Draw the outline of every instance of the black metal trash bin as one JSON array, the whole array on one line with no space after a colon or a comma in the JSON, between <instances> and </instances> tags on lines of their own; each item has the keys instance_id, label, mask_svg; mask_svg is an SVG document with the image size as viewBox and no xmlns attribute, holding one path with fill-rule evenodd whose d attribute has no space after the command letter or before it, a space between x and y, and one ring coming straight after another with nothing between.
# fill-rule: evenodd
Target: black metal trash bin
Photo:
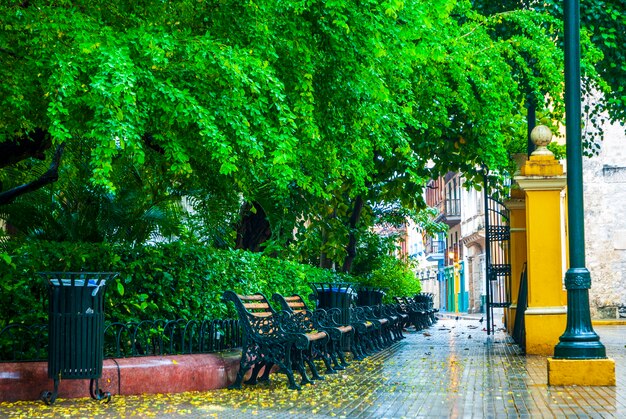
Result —
<instances>
[{"instance_id":1,"label":"black metal trash bin","mask_svg":"<svg viewBox=\"0 0 626 419\"><path fill-rule=\"evenodd\" d=\"M98 387L98 380L102 374L104 345L104 295L107 283L116 277L119 273L105 272L40 272L39 274L47 281L49 294L48 347L48 377L54 380L54 392L44 391L41 396L42 400L48 404L53 404L57 397L60 379L90 379L90 393L93 398L99 400L103 399L110 400L110 393L104 393Z\"/></svg>"},{"instance_id":2,"label":"black metal trash bin","mask_svg":"<svg viewBox=\"0 0 626 419\"><path fill-rule=\"evenodd\" d=\"M328 309L331 308L338 308L341 312L340 318L338 319L342 325L350 325L350 306L356 294L352 284L348 283L313 283L308 285L313 289L313 296L317 301L316 308Z\"/></svg>"},{"instance_id":3,"label":"black metal trash bin","mask_svg":"<svg viewBox=\"0 0 626 419\"><path fill-rule=\"evenodd\" d=\"M383 298L386 293L384 288L368 286L359 286L357 293L357 306L373 306L382 304Z\"/></svg>"}]
</instances>

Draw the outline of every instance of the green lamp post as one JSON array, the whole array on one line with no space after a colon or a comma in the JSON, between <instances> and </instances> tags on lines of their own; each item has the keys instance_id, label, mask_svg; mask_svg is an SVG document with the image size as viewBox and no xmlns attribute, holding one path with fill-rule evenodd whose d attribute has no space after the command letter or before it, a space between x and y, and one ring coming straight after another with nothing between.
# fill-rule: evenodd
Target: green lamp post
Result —
<instances>
[{"instance_id":1,"label":"green lamp post","mask_svg":"<svg viewBox=\"0 0 626 419\"><path fill-rule=\"evenodd\" d=\"M580 9L579 0L564 0L564 16L565 90L567 166L567 186L569 221L569 254L570 266L565 276L565 286L567 290L567 327L554 351L554 359L593 359L606 358L606 350L592 327L589 304L589 289L591 285L591 276L585 265L584 213L583 202L581 123L580 46Z\"/></svg>"}]
</instances>

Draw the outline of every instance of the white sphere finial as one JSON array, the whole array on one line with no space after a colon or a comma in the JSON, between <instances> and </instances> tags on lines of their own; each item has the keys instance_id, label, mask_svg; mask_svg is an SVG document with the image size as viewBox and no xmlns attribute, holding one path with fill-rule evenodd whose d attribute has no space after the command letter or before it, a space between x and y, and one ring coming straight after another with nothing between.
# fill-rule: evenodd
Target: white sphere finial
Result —
<instances>
[{"instance_id":1,"label":"white sphere finial","mask_svg":"<svg viewBox=\"0 0 626 419\"><path fill-rule=\"evenodd\" d=\"M552 138L552 133L549 127L542 125L538 125L533 128L530 135L531 139L536 146L536 150L531 153L531 156L545 155L546 156L552 156L554 155L551 151L547 149L547 145L551 142Z\"/></svg>"}]
</instances>

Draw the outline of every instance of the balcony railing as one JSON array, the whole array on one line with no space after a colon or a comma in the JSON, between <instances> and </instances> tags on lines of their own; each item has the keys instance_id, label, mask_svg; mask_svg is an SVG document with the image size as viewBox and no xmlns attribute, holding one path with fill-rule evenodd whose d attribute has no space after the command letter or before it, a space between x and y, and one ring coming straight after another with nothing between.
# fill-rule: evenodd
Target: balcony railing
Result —
<instances>
[{"instance_id":1,"label":"balcony railing","mask_svg":"<svg viewBox=\"0 0 626 419\"><path fill-rule=\"evenodd\" d=\"M446 199L445 204L445 214L447 218L454 217L460 217L461 213L461 206L460 199L456 198L458 199Z\"/></svg>"},{"instance_id":2,"label":"balcony railing","mask_svg":"<svg viewBox=\"0 0 626 419\"><path fill-rule=\"evenodd\" d=\"M428 239L426 243L425 249L425 253L428 260L434 261L439 260L443 260L445 256L446 246L446 242L441 240Z\"/></svg>"},{"instance_id":3,"label":"balcony railing","mask_svg":"<svg viewBox=\"0 0 626 419\"><path fill-rule=\"evenodd\" d=\"M446 199L439 202L436 207L438 211L438 215L435 217L435 221L447 223L450 227L456 225L460 223L461 215L461 201L458 197L454 199Z\"/></svg>"},{"instance_id":4,"label":"balcony railing","mask_svg":"<svg viewBox=\"0 0 626 419\"><path fill-rule=\"evenodd\" d=\"M426 252L429 253L445 253L446 245L445 241L439 240L431 240L427 242L426 248Z\"/></svg>"}]
</instances>

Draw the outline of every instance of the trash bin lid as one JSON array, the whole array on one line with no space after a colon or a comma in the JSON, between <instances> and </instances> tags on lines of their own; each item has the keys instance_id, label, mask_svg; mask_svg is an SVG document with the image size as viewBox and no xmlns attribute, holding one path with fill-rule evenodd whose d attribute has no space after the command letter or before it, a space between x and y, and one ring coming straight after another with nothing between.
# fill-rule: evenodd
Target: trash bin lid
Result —
<instances>
[{"instance_id":1,"label":"trash bin lid","mask_svg":"<svg viewBox=\"0 0 626 419\"><path fill-rule=\"evenodd\" d=\"M98 287L106 285L106 279L94 280L96 279L90 279L86 280L82 279L74 279L73 284L75 286L83 286ZM72 282L72 279L58 278L52 278L48 280L52 285L59 286L72 286Z\"/></svg>"},{"instance_id":2,"label":"trash bin lid","mask_svg":"<svg viewBox=\"0 0 626 419\"><path fill-rule=\"evenodd\" d=\"M46 279L51 287L89 287L93 288L91 294L95 297L98 293L100 289L105 287L107 280L111 279L112 280L120 274L117 272L39 272L37 273Z\"/></svg>"}]
</instances>

